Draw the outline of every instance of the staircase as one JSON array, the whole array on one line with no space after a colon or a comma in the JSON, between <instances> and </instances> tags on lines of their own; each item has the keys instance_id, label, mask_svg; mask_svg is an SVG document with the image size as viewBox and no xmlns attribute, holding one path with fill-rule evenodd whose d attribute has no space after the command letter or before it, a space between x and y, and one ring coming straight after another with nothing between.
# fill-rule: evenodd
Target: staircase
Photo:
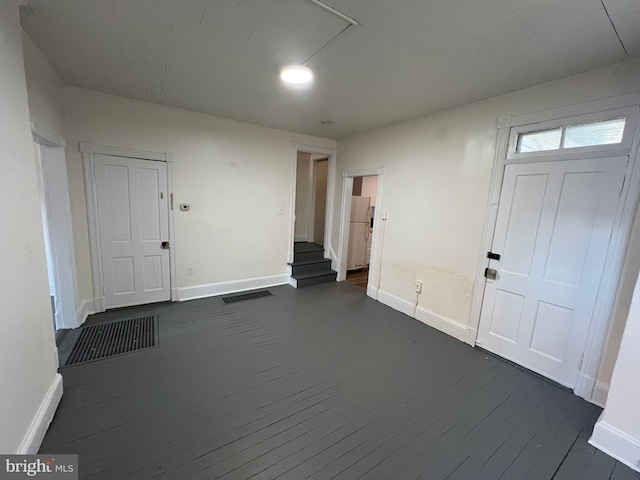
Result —
<instances>
[{"instance_id":1,"label":"staircase","mask_svg":"<svg viewBox=\"0 0 640 480\"><path fill-rule=\"evenodd\" d=\"M331 270L331 260L324 257L324 250L323 246L315 243L307 242L296 242L294 245L294 262L290 263L291 269L291 275L290 284L296 288L300 288L326 282L333 282L336 280L337 272Z\"/></svg>"}]
</instances>

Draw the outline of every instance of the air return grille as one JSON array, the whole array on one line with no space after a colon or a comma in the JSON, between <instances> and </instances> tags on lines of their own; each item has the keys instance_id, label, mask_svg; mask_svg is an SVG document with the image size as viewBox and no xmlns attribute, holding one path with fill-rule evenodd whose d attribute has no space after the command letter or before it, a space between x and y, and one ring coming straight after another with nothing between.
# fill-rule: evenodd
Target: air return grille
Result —
<instances>
[{"instance_id":1,"label":"air return grille","mask_svg":"<svg viewBox=\"0 0 640 480\"><path fill-rule=\"evenodd\" d=\"M255 299L269 296L273 296L269 291L265 290L265 291L254 292L245 294L234 295L232 296L222 297L223 303L227 304L234 303L242 301Z\"/></svg>"},{"instance_id":2,"label":"air return grille","mask_svg":"<svg viewBox=\"0 0 640 480\"><path fill-rule=\"evenodd\" d=\"M69 356L65 363L65 366L75 365L124 354L154 347L158 345L158 320L156 315L143 317L83 327Z\"/></svg>"}]
</instances>

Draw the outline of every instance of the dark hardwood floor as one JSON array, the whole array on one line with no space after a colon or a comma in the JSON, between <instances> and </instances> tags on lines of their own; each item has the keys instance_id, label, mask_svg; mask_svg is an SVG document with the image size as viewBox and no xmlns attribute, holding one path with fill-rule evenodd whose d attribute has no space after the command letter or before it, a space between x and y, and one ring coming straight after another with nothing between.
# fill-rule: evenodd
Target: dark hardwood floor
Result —
<instances>
[{"instance_id":1,"label":"dark hardwood floor","mask_svg":"<svg viewBox=\"0 0 640 480\"><path fill-rule=\"evenodd\" d=\"M367 290L369 270L367 269L359 269L361 270L348 271L346 275L346 281L349 283L361 288L362 289Z\"/></svg>"},{"instance_id":2,"label":"dark hardwood floor","mask_svg":"<svg viewBox=\"0 0 640 480\"><path fill-rule=\"evenodd\" d=\"M640 479L640 475L586 444L601 409L536 376L471 347L366 297L359 288L345 282L321 284L298 290L285 286L270 289L274 296L226 305L217 298L133 308L91 316L90 324L145 314L160 315L160 347L62 370L65 394L42 446L42 453L79 453L81 478L104 479L333 479Z\"/></svg>"}]
</instances>

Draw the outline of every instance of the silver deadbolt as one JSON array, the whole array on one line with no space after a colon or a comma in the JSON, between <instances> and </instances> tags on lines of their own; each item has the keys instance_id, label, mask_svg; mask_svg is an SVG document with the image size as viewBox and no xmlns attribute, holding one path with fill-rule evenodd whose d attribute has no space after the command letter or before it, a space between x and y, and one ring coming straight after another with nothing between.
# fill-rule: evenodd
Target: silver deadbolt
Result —
<instances>
[{"instance_id":1,"label":"silver deadbolt","mask_svg":"<svg viewBox=\"0 0 640 480\"><path fill-rule=\"evenodd\" d=\"M489 280L496 280L497 278L497 270L495 269L487 268L485 271L485 278Z\"/></svg>"},{"instance_id":2,"label":"silver deadbolt","mask_svg":"<svg viewBox=\"0 0 640 480\"><path fill-rule=\"evenodd\" d=\"M163 241L161 244L162 249L169 249L170 247L170 242L168 241Z\"/></svg>"}]
</instances>

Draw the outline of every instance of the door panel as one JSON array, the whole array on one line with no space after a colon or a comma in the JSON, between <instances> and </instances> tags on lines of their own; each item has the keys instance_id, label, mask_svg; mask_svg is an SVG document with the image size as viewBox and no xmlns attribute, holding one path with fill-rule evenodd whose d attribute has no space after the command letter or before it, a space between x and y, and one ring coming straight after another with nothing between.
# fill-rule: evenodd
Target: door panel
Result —
<instances>
[{"instance_id":1,"label":"door panel","mask_svg":"<svg viewBox=\"0 0 640 480\"><path fill-rule=\"evenodd\" d=\"M170 300L169 250L161 248L162 241L168 241L168 196L166 163L153 161L100 155L95 155L95 168L104 280L106 307L111 308Z\"/></svg>"},{"instance_id":2,"label":"door panel","mask_svg":"<svg viewBox=\"0 0 640 480\"><path fill-rule=\"evenodd\" d=\"M500 260L490 260L489 267L498 270L497 279L486 281L478 338L478 345L570 387L574 386L593 312L627 164L627 157L576 160L506 165L492 249L501 256Z\"/></svg>"}]
</instances>

